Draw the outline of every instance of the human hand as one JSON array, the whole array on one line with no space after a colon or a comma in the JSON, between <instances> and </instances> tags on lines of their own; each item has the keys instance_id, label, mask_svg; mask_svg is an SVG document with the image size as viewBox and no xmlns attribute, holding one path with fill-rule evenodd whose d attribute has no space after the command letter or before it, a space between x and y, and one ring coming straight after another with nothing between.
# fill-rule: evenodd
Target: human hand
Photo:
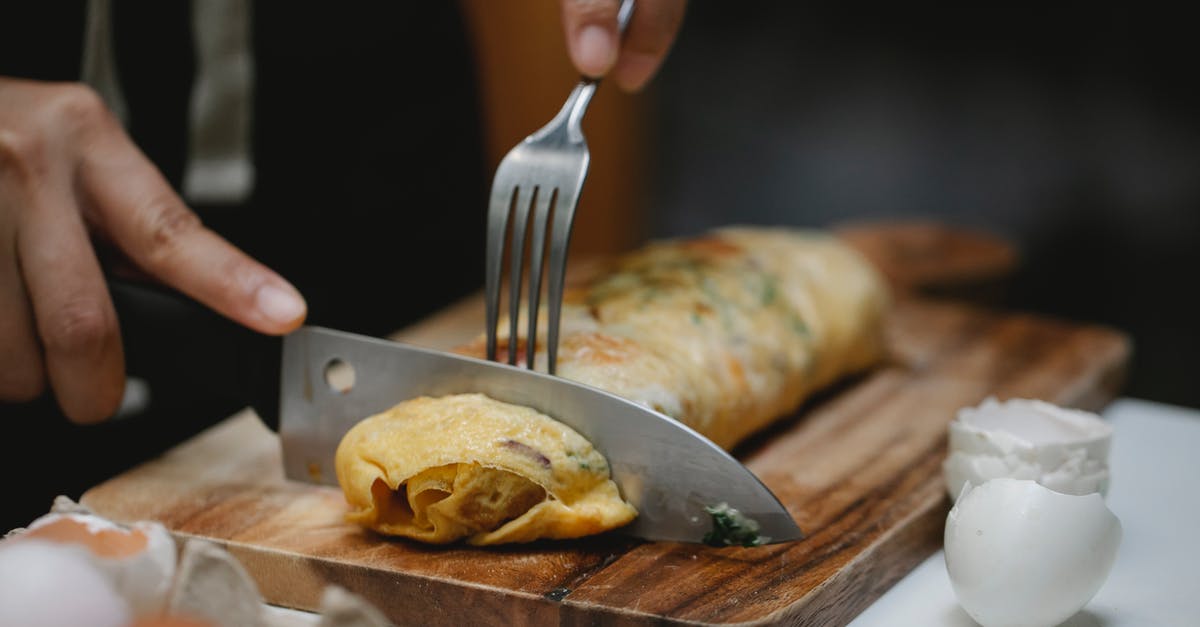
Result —
<instances>
[{"instance_id":1,"label":"human hand","mask_svg":"<svg viewBox=\"0 0 1200 627\"><path fill-rule=\"evenodd\" d=\"M670 48L682 21L687 0L638 0L624 39L618 36L617 15L621 0L562 0L562 17L569 55L576 68L584 75L595 78L611 74L618 86L625 91L636 91L642 88L657 70Z\"/></svg>"},{"instance_id":2,"label":"human hand","mask_svg":"<svg viewBox=\"0 0 1200 627\"><path fill-rule=\"evenodd\" d=\"M78 84L34 82L0 77L0 401L25 401L38 397L49 384L63 412L75 422L95 422L109 417L118 408L124 389L124 358L116 314L91 240L106 243L141 271L246 326L266 334L285 334L303 322L307 305L292 285L206 228L135 145L93 90Z\"/></svg>"}]
</instances>

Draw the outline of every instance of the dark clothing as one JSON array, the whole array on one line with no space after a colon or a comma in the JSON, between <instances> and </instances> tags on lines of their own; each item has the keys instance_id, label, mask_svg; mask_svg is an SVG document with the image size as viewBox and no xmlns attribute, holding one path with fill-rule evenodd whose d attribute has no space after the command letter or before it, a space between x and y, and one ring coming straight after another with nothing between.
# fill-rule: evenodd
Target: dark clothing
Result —
<instances>
[{"instance_id":1,"label":"dark clothing","mask_svg":"<svg viewBox=\"0 0 1200 627\"><path fill-rule=\"evenodd\" d=\"M310 323L374 335L396 330L476 288L481 282L483 211L486 188L472 61L455 3L260 3L253 5L252 40L255 69L252 146L257 179L252 196L244 205L195 207L205 223L294 283L308 300ZM146 414L88 428L67 424L49 396L33 404L0 406L6 431L0 438L0 469L20 491L0 512L0 529L22 524L48 508L55 493L78 497L82 490L162 450L252 402L270 406L276 393L270 344L185 304L178 295L136 295L121 302L122 330L130 374L150 381L151 401ZM187 3L114 0L114 44L122 89L129 107L129 133L178 189L187 152L187 110L194 64ZM82 51L84 2L67 3L15 3L0 10L0 75L78 81ZM267 350L222 364L234 342ZM41 461L33 472L21 463L32 456Z\"/></svg>"}]
</instances>

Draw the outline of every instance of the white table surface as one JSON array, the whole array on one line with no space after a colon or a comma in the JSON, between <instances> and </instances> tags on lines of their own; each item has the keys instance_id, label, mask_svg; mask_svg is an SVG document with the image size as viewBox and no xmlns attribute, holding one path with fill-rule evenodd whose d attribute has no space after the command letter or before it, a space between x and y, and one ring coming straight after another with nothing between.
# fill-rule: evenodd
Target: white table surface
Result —
<instances>
[{"instance_id":1,"label":"white table surface","mask_svg":"<svg viewBox=\"0 0 1200 627\"><path fill-rule=\"evenodd\" d=\"M1200 494L1200 411L1132 399L1119 399L1102 413L1115 427L1110 463L1112 479L1107 504L1123 523L1123 538L1112 572L1095 598L1063 627L1200 627ZM957 605L945 568L941 550L913 570L852 622L850 627L976 627L976 623ZM279 627L316 624L316 615L270 607L268 620Z\"/></svg>"},{"instance_id":2,"label":"white table surface","mask_svg":"<svg viewBox=\"0 0 1200 627\"><path fill-rule=\"evenodd\" d=\"M1112 482L1106 503L1122 522L1123 536L1112 572L1101 590L1083 610L1062 625L1072 627L1111 627L1200 626L1200 504L1200 411L1131 399L1119 399L1102 413L1115 426L1110 462ZM851 623L851 627L876 627L906 625L929 627L973 627L977 624L956 604L941 550L911 572Z\"/></svg>"}]
</instances>

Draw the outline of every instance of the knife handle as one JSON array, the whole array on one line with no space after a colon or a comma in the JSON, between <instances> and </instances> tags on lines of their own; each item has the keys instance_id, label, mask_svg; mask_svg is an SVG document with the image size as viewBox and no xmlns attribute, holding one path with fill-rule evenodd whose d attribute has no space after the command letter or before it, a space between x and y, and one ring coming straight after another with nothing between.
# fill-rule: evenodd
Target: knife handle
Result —
<instances>
[{"instance_id":1,"label":"knife handle","mask_svg":"<svg viewBox=\"0 0 1200 627\"><path fill-rule=\"evenodd\" d=\"M227 401L234 407L252 406L265 423L273 429L278 428L278 389L281 343L279 338L262 335L240 326L181 294L158 286L109 278L108 285L120 324L125 354L127 375L146 380L151 392L151 398L169 398L173 402L189 399L209 399Z\"/></svg>"}]
</instances>

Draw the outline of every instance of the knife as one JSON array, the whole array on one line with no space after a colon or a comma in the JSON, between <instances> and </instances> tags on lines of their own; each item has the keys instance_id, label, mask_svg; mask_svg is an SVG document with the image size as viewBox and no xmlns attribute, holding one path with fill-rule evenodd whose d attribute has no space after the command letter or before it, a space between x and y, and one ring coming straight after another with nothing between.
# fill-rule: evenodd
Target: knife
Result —
<instances>
[{"instance_id":1,"label":"knife","mask_svg":"<svg viewBox=\"0 0 1200 627\"><path fill-rule=\"evenodd\" d=\"M639 517L622 531L639 538L699 542L714 524L705 507L726 503L760 524L760 534L771 542L795 540L803 537L795 522L771 492L739 462L698 433L671 418L604 391L561 378L505 365L340 331L305 326L282 339L257 335L171 290L109 278L109 290L123 327L128 371L148 381L152 396L188 403L210 403L215 398L231 413L250 404L266 425L279 431L288 479L336 486L332 459L343 434L359 420L416 396L478 391L505 402L529 406L563 422L588 439L607 458L622 495L639 510ZM334 376L354 373L354 383L348 388ZM327 369L334 385L326 380Z\"/></svg>"},{"instance_id":2,"label":"knife","mask_svg":"<svg viewBox=\"0 0 1200 627\"><path fill-rule=\"evenodd\" d=\"M728 453L697 432L670 417L594 387L527 369L309 325L283 338L280 393L280 435L283 445L285 472L289 479L335 485L334 454L343 434L362 419L410 398L473 392L482 393L500 401L534 408L578 431L606 458L623 497L638 510L638 517L622 531L643 539L699 542L713 527L713 518L704 508L726 504L758 523L761 536L770 543L801 539L802 533L786 509L759 479Z\"/></svg>"}]
</instances>

